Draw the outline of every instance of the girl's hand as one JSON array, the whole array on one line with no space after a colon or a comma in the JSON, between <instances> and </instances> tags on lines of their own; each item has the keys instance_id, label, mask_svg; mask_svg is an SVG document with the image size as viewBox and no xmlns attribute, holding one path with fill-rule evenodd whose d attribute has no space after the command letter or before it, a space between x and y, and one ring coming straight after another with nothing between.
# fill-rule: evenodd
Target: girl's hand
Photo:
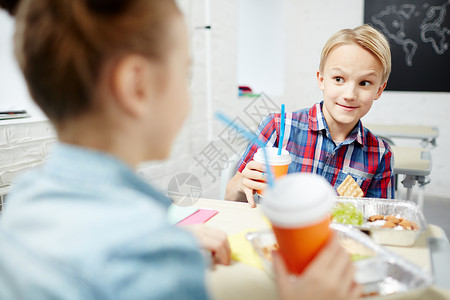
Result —
<instances>
[{"instance_id":1,"label":"girl's hand","mask_svg":"<svg viewBox=\"0 0 450 300\"><path fill-rule=\"evenodd\" d=\"M206 250L211 252L214 264L220 264L229 265L231 261L231 252L229 244L227 235L223 231L209 227L203 224L193 225L184 226L181 228L184 228L191 232L196 238L201 247Z\"/></svg>"}]
</instances>

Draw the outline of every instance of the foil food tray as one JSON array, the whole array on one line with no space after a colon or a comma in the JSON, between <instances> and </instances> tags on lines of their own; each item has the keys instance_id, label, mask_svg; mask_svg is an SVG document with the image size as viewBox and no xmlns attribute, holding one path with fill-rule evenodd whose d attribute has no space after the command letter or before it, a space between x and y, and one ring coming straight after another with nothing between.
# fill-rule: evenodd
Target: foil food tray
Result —
<instances>
[{"instance_id":1,"label":"foil food tray","mask_svg":"<svg viewBox=\"0 0 450 300\"><path fill-rule=\"evenodd\" d=\"M431 285L433 281L431 274L381 246L376 243L365 234L349 225L345 225L333 223L329 225L338 235L340 242L350 240L360 247L366 248L373 253L370 257L358 260L354 262L355 270L355 281L359 283L363 286L363 292L365 296L379 295L381 296L424 288ZM251 243L255 251L260 258L264 268L270 276L274 276L271 257L267 255L267 248L271 249L276 242L276 240L272 230L264 230L246 234L247 240Z\"/></svg>"},{"instance_id":2,"label":"foil food tray","mask_svg":"<svg viewBox=\"0 0 450 300\"><path fill-rule=\"evenodd\" d=\"M420 235L428 228L423 214L419 207L414 203L410 201L406 201L390 199L362 198L342 197L337 197L337 203L351 203L363 213L364 221L363 225L355 227L367 232L377 243L385 245L404 246L412 246ZM417 224L419 228L414 230L410 230L394 228L384 228L377 226L371 226L368 218L374 215L392 215L405 218Z\"/></svg>"}]
</instances>

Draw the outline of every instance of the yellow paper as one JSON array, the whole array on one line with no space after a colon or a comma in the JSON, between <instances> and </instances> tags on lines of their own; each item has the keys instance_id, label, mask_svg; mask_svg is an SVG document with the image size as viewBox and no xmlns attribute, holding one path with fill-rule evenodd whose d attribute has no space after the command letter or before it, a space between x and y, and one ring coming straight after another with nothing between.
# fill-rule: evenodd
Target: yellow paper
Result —
<instances>
[{"instance_id":1,"label":"yellow paper","mask_svg":"<svg viewBox=\"0 0 450 300\"><path fill-rule=\"evenodd\" d=\"M245 236L247 233L256 231L258 230L254 228L250 228L241 232L231 235L228 238L231 250L231 258L236 261L258 268L263 269L263 266L260 259L258 255L254 250L250 242L246 238Z\"/></svg>"},{"instance_id":2,"label":"yellow paper","mask_svg":"<svg viewBox=\"0 0 450 300\"><path fill-rule=\"evenodd\" d=\"M270 220L264 215L262 215L262 217L264 221L268 226L268 228L272 228L272 226Z\"/></svg>"}]
</instances>

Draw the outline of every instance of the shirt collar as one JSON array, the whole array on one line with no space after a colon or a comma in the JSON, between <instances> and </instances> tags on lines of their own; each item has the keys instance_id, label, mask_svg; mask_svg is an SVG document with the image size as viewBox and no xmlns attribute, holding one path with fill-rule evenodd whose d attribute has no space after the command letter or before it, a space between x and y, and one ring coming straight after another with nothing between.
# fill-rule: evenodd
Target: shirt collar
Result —
<instances>
[{"instance_id":1,"label":"shirt collar","mask_svg":"<svg viewBox=\"0 0 450 300\"><path fill-rule=\"evenodd\" d=\"M325 130L327 135L327 136L331 138L328 126L325 119L322 111L323 101L315 104L309 111L308 124L310 131L321 131ZM359 120L355 127L344 142L344 144L350 144L354 142L359 143L362 147L364 144L364 128L362 124L361 120Z\"/></svg>"},{"instance_id":2,"label":"shirt collar","mask_svg":"<svg viewBox=\"0 0 450 300\"><path fill-rule=\"evenodd\" d=\"M319 103L316 103L309 111L308 125L310 130L314 131L318 131L325 130L328 132L328 127L324 118L322 111L322 107L323 101Z\"/></svg>"}]
</instances>

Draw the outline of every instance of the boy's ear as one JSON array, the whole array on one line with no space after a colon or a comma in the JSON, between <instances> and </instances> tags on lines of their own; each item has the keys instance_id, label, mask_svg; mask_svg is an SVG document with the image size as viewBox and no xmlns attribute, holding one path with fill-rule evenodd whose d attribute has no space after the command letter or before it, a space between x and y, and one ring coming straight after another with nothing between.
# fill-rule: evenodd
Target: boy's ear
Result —
<instances>
[{"instance_id":1,"label":"boy's ear","mask_svg":"<svg viewBox=\"0 0 450 300\"><path fill-rule=\"evenodd\" d=\"M319 88L323 91L324 91L324 79L320 71L321 70L317 71L317 80Z\"/></svg>"},{"instance_id":2,"label":"boy's ear","mask_svg":"<svg viewBox=\"0 0 450 300\"><path fill-rule=\"evenodd\" d=\"M113 95L122 111L133 117L139 116L143 113L145 113L145 106L152 97L154 92L153 87L155 68L152 68L152 63L144 57L139 55L127 55L126 57L120 58L113 68L110 84Z\"/></svg>"},{"instance_id":3,"label":"boy's ear","mask_svg":"<svg viewBox=\"0 0 450 300\"><path fill-rule=\"evenodd\" d=\"M387 82L383 83L385 84L379 86L376 96L374 99L374 100L378 100L381 96L381 95L385 88L386 88Z\"/></svg>"}]
</instances>

